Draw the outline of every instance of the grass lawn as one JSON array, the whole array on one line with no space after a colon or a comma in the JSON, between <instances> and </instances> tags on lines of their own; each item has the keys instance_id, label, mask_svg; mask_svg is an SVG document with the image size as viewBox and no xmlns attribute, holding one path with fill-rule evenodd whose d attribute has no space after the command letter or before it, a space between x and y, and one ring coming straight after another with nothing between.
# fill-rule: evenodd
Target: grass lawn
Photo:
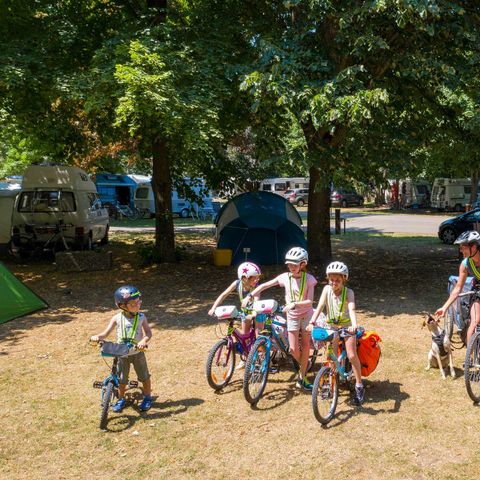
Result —
<instances>
[{"instance_id":1,"label":"grass lawn","mask_svg":"<svg viewBox=\"0 0 480 480\"><path fill-rule=\"evenodd\" d=\"M218 268L212 265L213 238L207 234L180 233L176 238L183 258L179 264L142 266L137 252L138 242L153 239L153 234L112 233L111 245L115 269L105 272L61 273L53 265L39 261L31 265L7 264L12 271L49 303L50 309L0 326L0 411L3 421L0 436L0 470L4 479L95 479L99 478L150 479L330 479L469 479L478 477L480 459L475 447L480 439L477 423L479 410L466 396L462 366L465 350L454 350L454 360L458 378L442 380L438 370L424 371L431 340L427 330L421 328L424 313L436 310L446 298L447 276L458 271L457 249L439 243L434 237L351 234L333 237L334 257L349 264L360 324L381 334L382 358L376 371L366 379L366 402L362 408L352 406L348 392L342 389L335 419L324 429L312 416L311 397L295 388L294 372L287 366L269 378L264 396L254 409L242 397L242 372L236 372L231 383L219 394L212 392L205 379L204 366L209 349L219 339L218 325L206 314L217 295L235 278L235 267ZM148 355L155 398L153 408L147 413L139 413L136 394L122 414L111 415L106 432L98 430L100 393L92 388L92 382L108 375L108 368L96 349L88 345L89 336L102 330L115 311L112 292L122 283L136 284L144 294L143 308L152 325L153 337ZM284 265L263 267L266 280L284 271ZM310 270L322 283L323 269L312 265ZM268 294L282 302L282 290L273 288Z\"/></svg>"}]
</instances>

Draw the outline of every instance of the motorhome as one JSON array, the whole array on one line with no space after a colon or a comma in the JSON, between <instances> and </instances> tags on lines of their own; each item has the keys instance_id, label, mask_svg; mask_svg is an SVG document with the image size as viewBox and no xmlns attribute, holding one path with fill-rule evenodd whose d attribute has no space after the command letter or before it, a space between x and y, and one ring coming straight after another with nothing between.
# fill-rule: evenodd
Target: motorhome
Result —
<instances>
[{"instance_id":1,"label":"motorhome","mask_svg":"<svg viewBox=\"0 0 480 480\"><path fill-rule=\"evenodd\" d=\"M453 210L459 212L464 210L466 205L470 203L471 187L471 180L467 178L436 178L434 181L431 196L431 206L440 210Z\"/></svg>"},{"instance_id":2,"label":"motorhome","mask_svg":"<svg viewBox=\"0 0 480 480\"><path fill-rule=\"evenodd\" d=\"M37 246L45 243L57 232L61 230L62 235L73 248L90 248L94 242L108 242L109 218L107 209L102 206L95 184L84 171L79 168L71 166L57 166L33 165L28 167L23 177L22 188L16 200L12 218L12 240L13 244L25 243Z\"/></svg>"},{"instance_id":3,"label":"motorhome","mask_svg":"<svg viewBox=\"0 0 480 480\"><path fill-rule=\"evenodd\" d=\"M259 190L266 191L279 194L283 196L286 191L290 189L300 188L305 189L309 189L309 177L284 177L282 178L271 178L265 179L261 181L259 186Z\"/></svg>"},{"instance_id":4,"label":"motorhome","mask_svg":"<svg viewBox=\"0 0 480 480\"><path fill-rule=\"evenodd\" d=\"M172 213L178 215L183 218L198 214L200 210L213 211L213 207L211 193L203 182L198 184L191 183L190 187L196 195L200 198L201 202L193 202L187 199L183 188L172 188ZM135 194L135 206L142 210L148 210L151 215L155 215L155 203L153 190L150 181L138 185ZM186 183L190 183L189 179L185 179Z\"/></svg>"},{"instance_id":5,"label":"motorhome","mask_svg":"<svg viewBox=\"0 0 480 480\"><path fill-rule=\"evenodd\" d=\"M12 218L13 211L16 198L22 186L19 184L6 183L0 182L0 253L6 253L11 238Z\"/></svg>"}]
</instances>

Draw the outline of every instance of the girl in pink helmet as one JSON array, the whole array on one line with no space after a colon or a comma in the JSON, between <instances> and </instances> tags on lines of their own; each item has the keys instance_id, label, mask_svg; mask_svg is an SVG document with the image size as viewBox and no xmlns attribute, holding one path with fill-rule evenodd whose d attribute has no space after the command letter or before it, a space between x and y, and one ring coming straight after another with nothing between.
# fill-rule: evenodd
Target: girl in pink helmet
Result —
<instances>
[{"instance_id":1,"label":"girl in pink helmet","mask_svg":"<svg viewBox=\"0 0 480 480\"><path fill-rule=\"evenodd\" d=\"M222 292L215 301L208 313L211 316L213 316L216 308L221 305L228 296L233 292L237 292L241 305L244 300L256 287L260 278L261 272L260 268L255 264L251 262L244 262L237 268L237 279L230 284L225 291ZM252 319L255 318L255 313L245 305L241 309L245 316L242 320L241 334L246 334L250 331ZM263 329L263 322L259 322L257 318L255 326L257 332ZM238 363L237 370L245 366L244 358ZM260 296L250 297L249 305L253 300L258 300Z\"/></svg>"}]
</instances>

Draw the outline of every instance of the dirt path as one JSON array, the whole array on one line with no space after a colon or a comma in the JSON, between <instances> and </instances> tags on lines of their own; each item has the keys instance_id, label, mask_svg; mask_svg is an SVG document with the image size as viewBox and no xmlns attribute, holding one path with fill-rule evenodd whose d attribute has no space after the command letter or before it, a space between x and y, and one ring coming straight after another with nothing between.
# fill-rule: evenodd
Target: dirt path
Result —
<instances>
[{"instance_id":1,"label":"dirt path","mask_svg":"<svg viewBox=\"0 0 480 480\"><path fill-rule=\"evenodd\" d=\"M361 324L378 331L382 338L383 355L378 369L367 381L367 401L363 409L354 408L343 390L335 418L325 430L313 418L310 397L294 388L293 373L287 369L271 377L264 397L254 410L243 399L240 374L236 373L233 382L220 394L215 394L205 382L204 363L209 348L216 340L214 322L205 314L217 294L232 280L234 268L216 269L210 262L212 242L207 236L193 239L184 234L180 241L185 260L177 265L139 266L134 244L112 243L116 269L110 272L68 274L56 272L53 266L37 264L32 267L9 265L26 283L50 303L50 310L0 326L0 412L4 421L0 441L0 466L3 478L15 479L52 478L191 478L224 479L243 478L290 479L356 478L361 479L465 479L477 477L480 461L475 449L480 437L477 426L478 410L468 399L462 378L441 380L438 370L424 371L430 341L427 331L421 329L422 312L434 310L446 297L446 278L458 268L455 251L433 239L411 240L348 235L334 240L335 256L349 263ZM148 357L156 398L152 411L142 415L132 406L110 420L108 433L98 431L99 393L91 388L92 381L108 374L99 353L87 345L86 338L102 329L112 314L112 291L123 282L136 284L144 291L144 309L153 325L154 337ZM464 350L454 352L457 371L461 376ZM265 268L266 279L282 271L282 266ZM271 292L281 300L281 291ZM311 271L321 277L317 268Z\"/></svg>"}]
</instances>

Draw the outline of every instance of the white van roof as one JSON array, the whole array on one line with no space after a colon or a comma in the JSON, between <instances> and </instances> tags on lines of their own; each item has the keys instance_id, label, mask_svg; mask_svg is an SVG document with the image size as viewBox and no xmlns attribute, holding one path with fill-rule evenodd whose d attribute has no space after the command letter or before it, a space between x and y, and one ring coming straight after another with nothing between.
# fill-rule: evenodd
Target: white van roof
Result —
<instances>
[{"instance_id":1,"label":"white van roof","mask_svg":"<svg viewBox=\"0 0 480 480\"><path fill-rule=\"evenodd\" d=\"M126 175L138 184L147 184L151 183L152 177L150 176L138 174L128 174L130 175Z\"/></svg>"},{"instance_id":2,"label":"white van roof","mask_svg":"<svg viewBox=\"0 0 480 480\"><path fill-rule=\"evenodd\" d=\"M33 165L28 167L24 175L21 189L26 190L38 188L66 188L74 190L97 191L95 184L83 170L77 167L60 165L54 166Z\"/></svg>"}]
</instances>

